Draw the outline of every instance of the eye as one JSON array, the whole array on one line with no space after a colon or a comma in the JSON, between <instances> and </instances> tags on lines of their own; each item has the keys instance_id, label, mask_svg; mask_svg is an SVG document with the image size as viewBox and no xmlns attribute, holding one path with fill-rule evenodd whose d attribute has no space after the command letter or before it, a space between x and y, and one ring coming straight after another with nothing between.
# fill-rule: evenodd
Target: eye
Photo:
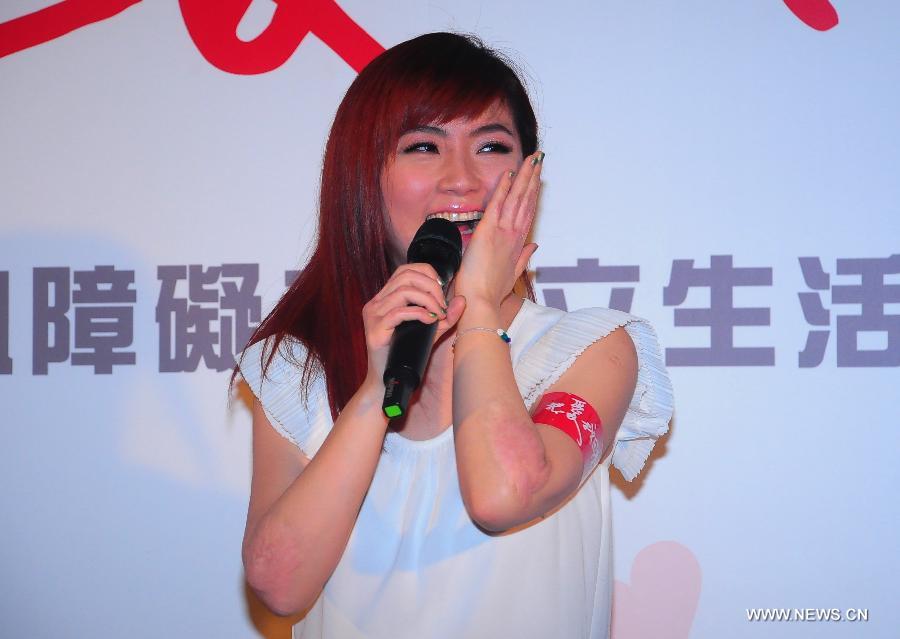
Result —
<instances>
[{"instance_id":1,"label":"eye","mask_svg":"<svg viewBox=\"0 0 900 639\"><path fill-rule=\"evenodd\" d=\"M512 148L510 145L497 141L491 141L486 143L479 148L478 153L494 153L507 154L512 152Z\"/></svg>"},{"instance_id":2,"label":"eye","mask_svg":"<svg viewBox=\"0 0 900 639\"><path fill-rule=\"evenodd\" d=\"M403 153L437 153L438 151L437 145L432 142L424 141L419 141L403 147Z\"/></svg>"}]
</instances>

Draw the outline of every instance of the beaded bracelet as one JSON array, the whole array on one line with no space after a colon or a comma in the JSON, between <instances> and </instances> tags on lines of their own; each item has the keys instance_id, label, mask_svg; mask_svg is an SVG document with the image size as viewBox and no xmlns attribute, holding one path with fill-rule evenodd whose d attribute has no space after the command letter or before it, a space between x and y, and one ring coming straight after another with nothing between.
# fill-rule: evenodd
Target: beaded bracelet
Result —
<instances>
[{"instance_id":1,"label":"beaded bracelet","mask_svg":"<svg viewBox=\"0 0 900 639\"><path fill-rule=\"evenodd\" d=\"M468 333L478 331L493 333L499 336L505 343L509 344L511 340L510 336L503 329L499 328L477 327L472 327L459 332L456 336L450 348L455 348L457 341L463 336Z\"/></svg>"}]
</instances>

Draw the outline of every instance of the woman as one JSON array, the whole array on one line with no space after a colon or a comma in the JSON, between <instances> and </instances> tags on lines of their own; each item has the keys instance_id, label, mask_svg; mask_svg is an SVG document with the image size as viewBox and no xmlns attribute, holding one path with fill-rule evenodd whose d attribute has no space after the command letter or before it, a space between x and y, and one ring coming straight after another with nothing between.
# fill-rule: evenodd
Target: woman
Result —
<instances>
[{"instance_id":1,"label":"woman","mask_svg":"<svg viewBox=\"0 0 900 639\"><path fill-rule=\"evenodd\" d=\"M473 39L451 34L428 34L396 46L375 59L355 80L338 109L324 157L318 245L307 267L257 331L239 366L257 398L253 410L253 477L243 552L248 583L277 614L307 613L294 629L294 637L600 637L608 635L611 582L608 467L612 460L629 479L635 475L671 416L671 391L652 329L640 319L603 308L567 313L535 305L525 267L537 245L525 243L537 207L544 153L537 152L537 126L532 108L517 75L498 56ZM382 376L393 329L405 319L438 323L438 334L425 377L399 429L390 427L381 410ZM415 230L429 217L455 218L465 241L462 266L446 292L430 265L402 263Z\"/></svg>"}]
</instances>

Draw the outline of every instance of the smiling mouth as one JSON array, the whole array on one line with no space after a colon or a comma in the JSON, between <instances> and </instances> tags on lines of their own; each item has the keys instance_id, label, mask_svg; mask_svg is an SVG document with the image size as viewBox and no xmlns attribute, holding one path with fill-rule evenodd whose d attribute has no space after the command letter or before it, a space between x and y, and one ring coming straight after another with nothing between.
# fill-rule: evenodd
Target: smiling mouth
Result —
<instances>
[{"instance_id":1,"label":"smiling mouth","mask_svg":"<svg viewBox=\"0 0 900 639\"><path fill-rule=\"evenodd\" d=\"M462 235L470 235L474 232L475 228L484 215L483 211L475 211L460 213L461 212L445 211L430 214L426 216L426 220L438 218L447 220L453 222L457 227Z\"/></svg>"}]
</instances>

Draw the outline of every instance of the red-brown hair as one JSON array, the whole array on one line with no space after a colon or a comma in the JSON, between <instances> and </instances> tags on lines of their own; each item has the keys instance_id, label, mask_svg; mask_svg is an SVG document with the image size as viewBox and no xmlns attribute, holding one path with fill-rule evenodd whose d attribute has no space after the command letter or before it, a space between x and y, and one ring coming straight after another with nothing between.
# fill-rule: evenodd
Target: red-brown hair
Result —
<instances>
[{"instance_id":1,"label":"red-brown hair","mask_svg":"<svg viewBox=\"0 0 900 639\"><path fill-rule=\"evenodd\" d=\"M317 243L308 264L253 334L249 344L272 337L264 364L264 371L284 337L291 336L307 347L306 361L296 363L303 368L303 392L316 374L324 373L332 416L336 417L362 383L368 366L361 307L383 287L396 266L389 255L388 221L380 186L381 173L403 132L422 125L445 123L460 117L476 117L498 100L509 107L525 156L537 150L537 122L523 84L509 63L474 37L432 32L400 44L377 56L354 80L338 108L326 147L322 172ZM525 274L519 284L529 298L534 299L532 283Z\"/></svg>"}]
</instances>

